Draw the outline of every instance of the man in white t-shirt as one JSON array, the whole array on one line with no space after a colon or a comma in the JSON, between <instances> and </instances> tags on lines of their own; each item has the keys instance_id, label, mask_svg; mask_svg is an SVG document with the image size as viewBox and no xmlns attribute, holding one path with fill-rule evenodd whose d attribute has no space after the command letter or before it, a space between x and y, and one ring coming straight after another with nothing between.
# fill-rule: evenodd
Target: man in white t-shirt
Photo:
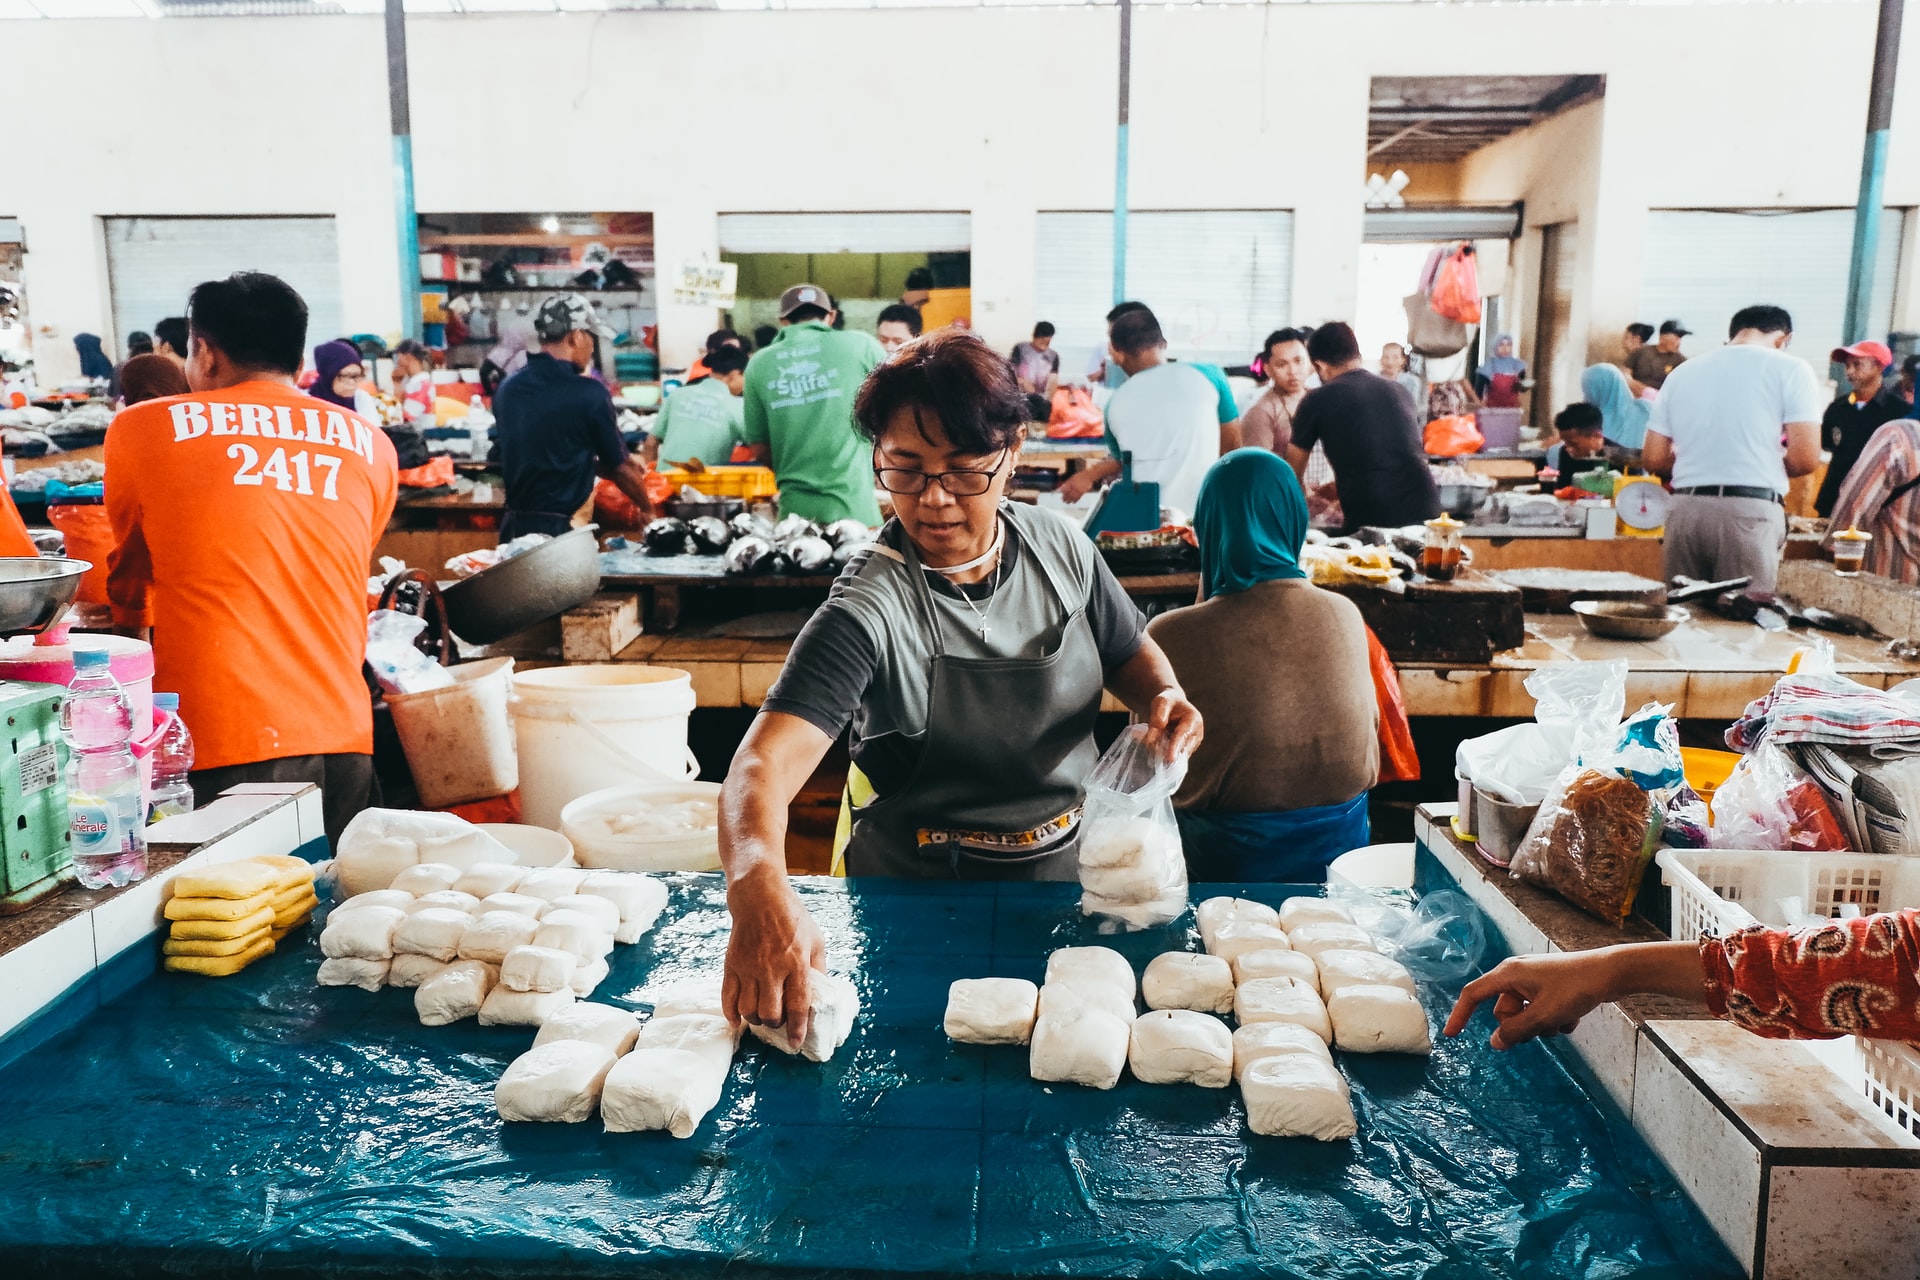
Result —
<instances>
[{"instance_id":1,"label":"man in white t-shirt","mask_svg":"<svg viewBox=\"0 0 1920 1280\"><path fill-rule=\"evenodd\" d=\"M1126 312L1114 321L1110 334L1110 360L1128 375L1104 408L1110 450L1132 454L1133 479L1160 485L1160 504L1191 519L1206 471L1219 456L1237 445L1218 420L1219 395L1211 380L1192 366L1166 360L1166 340L1152 312L1142 309ZM1058 492L1073 503L1094 485L1121 473L1118 457L1089 465L1066 481Z\"/></svg>"},{"instance_id":2,"label":"man in white t-shirt","mask_svg":"<svg viewBox=\"0 0 1920 1280\"><path fill-rule=\"evenodd\" d=\"M1670 372L1652 410L1642 461L1651 471L1670 478L1674 496L1664 533L1664 573L1714 581L1750 576L1749 592L1770 593L1774 588L1786 531L1784 500L1790 478L1812 473L1820 458L1819 425L1826 400L1807 363L1784 353L1793 332L1790 314L1780 307L1761 305L1742 309L1732 318L1728 345L1687 361Z\"/></svg>"}]
</instances>

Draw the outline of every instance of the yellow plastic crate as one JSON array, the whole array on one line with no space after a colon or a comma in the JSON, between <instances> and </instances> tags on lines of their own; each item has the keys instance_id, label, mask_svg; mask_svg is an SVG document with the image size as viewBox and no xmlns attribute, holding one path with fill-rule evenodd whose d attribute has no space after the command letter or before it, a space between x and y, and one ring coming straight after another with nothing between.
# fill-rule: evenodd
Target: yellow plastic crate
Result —
<instances>
[{"instance_id":1,"label":"yellow plastic crate","mask_svg":"<svg viewBox=\"0 0 1920 1280\"><path fill-rule=\"evenodd\" d=\"M778 486L771 468L754 465L708 467L697 473L678 467L661 468L661 475L677 488L689 484L710 496L750 500L775 496Z\"/></svg>"}]
</instances>

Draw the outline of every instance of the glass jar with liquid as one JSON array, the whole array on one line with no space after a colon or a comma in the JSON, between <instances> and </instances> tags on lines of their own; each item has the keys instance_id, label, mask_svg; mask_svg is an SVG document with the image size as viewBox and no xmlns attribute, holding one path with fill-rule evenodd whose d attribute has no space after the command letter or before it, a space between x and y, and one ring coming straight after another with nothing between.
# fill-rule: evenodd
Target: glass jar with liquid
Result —
<instances>
[{"instance_id":1,"label":"glass jar with liquid","mask_svg":"<svg viewBox=\"0 0 1920 1280\"><path fill-rule=\"evenodd\" d=\"M1861 570L1867 548L1873 537L1871 533L1851 527L1832 534L1835 571L1838 576L1856 576Z\"/></svg>"},{"instance_id":2,"label":"glass jar with liquid","mask_svg":"<svg viewBox=\"0 0 1920 1280\"><path fill-rule=\"evenodd\" d=\"M1426 535L1420 562L1421 572L1429 580L1437 582L1450 582L1454 580L1464 559L1463 523L1449 516L1443 514L1425 522Z\"/></svg>"}]
</instances>

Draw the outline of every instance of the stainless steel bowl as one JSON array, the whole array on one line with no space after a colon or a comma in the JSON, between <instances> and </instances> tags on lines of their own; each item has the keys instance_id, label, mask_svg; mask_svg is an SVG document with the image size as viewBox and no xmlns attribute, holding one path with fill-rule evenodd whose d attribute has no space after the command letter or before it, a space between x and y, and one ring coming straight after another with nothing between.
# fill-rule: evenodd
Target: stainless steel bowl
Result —
<instances>
[{"instance_id":1,"label":"stainless steel bowl","mask_svg":"<svg viewBox=\"0 0 1920 1280\"><path fill-rule=\"evenodd\" d=\"M1596 637L1641 640L1660 638L1670 633L1691 617L1687 610L1678 606L1622 601L1573 601L1570 607L1590 633Z\"/></svg>"},{"instance_id":2,"label":"stainless steel bowl","mask_svg":"<svg viewBox=\"0 0 1920 1280\"><path fill-rule=\"evenodd\" d=\"M1495 487L1489 484L1440 483L1437 487L1440 502L1444 512L1453 518L1465 520L1478 513L1490 500Z\"/></svg>"},{"instance_id":3,"label":"stainless steel bowl","mask_svg":"<svg viewBox=\"0 0 1920 1280\"><path fill-rule=\"evenodd\" d=\"M77 592L83 575L94 567L90 562L77 559L43 557L39 558L0 558L0 636L42 632L61 617Z\"/></svg>"},{"instance_id":4,"label":"stainless steel bowl","mask_svg":"<svg viewBox=\"0 0 1920 1280\"><path fill-rule=\"evenodd\" d=\"M443 589L449 625L460 638L474 645L492 644L584 603L600 588L601 572L595 525L570 531Z\"/></svg>"}]
</instances>

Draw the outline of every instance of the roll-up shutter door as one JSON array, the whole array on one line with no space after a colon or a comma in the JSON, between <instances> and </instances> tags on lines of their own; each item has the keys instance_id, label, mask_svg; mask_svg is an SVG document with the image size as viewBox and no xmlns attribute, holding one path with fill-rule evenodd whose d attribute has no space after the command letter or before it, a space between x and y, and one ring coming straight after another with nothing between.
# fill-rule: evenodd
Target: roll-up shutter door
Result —
<instances>
[{"instance_id":1,"label":"roll-up shutter door","mask_svg":"<svg viewBox=\"0 0 1920 1280\"><path fill-rule=\"evenodd\" d=\"M1654 325L1676 317L1696 332L1682 344L1687 354L1698 354L1724 343L1732 314L1746 306L1765 303L1785 307L1795 320L1792 350L1825 375L1828 351L1841 343L1854 214L1852 210L1731 211L1654 210L1649 213L1638 319ZM1883 338L1890 327L1906 210L1885 209L1881 223L1869 315L1869 336Z\"/></svg>"},{"instance_id":2,"label":"roll-up shutter door","mask_svg":"<svg viewBox=\"0 0 1920 1280\"><path fill-rule=\"evenodd\" d=\"M926 213L722 213L718 220L721 252L732 254L779 253L787 254L960 252L970 250L970 216L967 212Z\"/></svg>"},{"instance_id":3,"label":"roll-up shutter door","mask_svg":"<svg viewBox=\"0 0 1920 1280\"><path fill-rule=\"evenodd\" d=\"M341 307L339 257L335 223L333 217L155 218L106 218L106 242L117 350L133 330L151 331L157 320L186 314L187 298L196 285L241 271L262 271L283 279L302 295L310 311L306 347L348 334Z\"/></svg>"},{"instance_id":4,"label":"roll-up shutter door","mask_svg":"<svg viewBox=\"0 0 1920 1280\"><path fill-rule=\"evenodd\" d=\"M1175 356L1239 365L1257 353L1260 340L1271 330L1290 323L1292 213L1280 210L1216 210L1212 211L1138 211L1128 216L1127 293L1154 309ZM1035 319L1053 322L1064 368L1077 373L1105 350L1105 315L1112 305L1113 214L1105 212L1043 212L1037 216Z\"/></svg>"}]
</instances>

